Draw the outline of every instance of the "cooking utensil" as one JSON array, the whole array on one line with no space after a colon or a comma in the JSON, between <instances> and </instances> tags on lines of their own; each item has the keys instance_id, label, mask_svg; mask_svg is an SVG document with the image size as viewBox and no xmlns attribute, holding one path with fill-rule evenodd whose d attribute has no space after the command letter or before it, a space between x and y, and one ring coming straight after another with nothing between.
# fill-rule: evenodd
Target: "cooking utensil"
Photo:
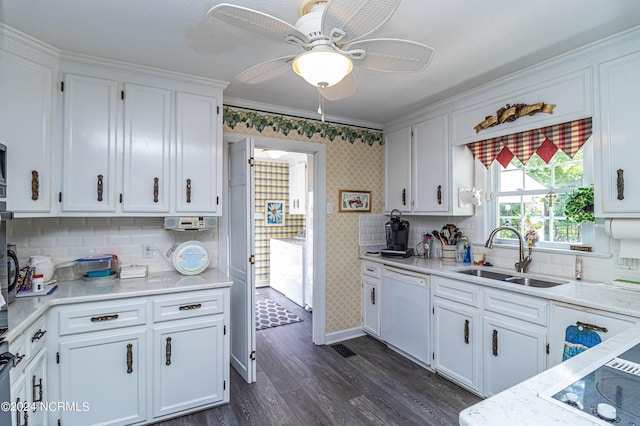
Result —
<instances>
[{"instance_id":1,"label":"cooking utensil","mask_svg":"<svg viewBox=\"0 0 640 426\"><path fill-rule=\"evenodd\" d=\"M439 239L441 241L442 245L448 245L448 244L443 238L441 234L437 230L433 230L432 233L432 235Z\"/></svg>"}]
</instances>

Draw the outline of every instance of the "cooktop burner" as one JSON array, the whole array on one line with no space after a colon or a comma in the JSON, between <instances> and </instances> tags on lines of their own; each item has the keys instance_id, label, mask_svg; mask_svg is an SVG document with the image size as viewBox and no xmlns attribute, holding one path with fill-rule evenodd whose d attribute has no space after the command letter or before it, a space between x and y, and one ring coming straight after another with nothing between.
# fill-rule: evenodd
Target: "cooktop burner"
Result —
<instances>
[{"instance_id":1,"label":"cooktop burner","mask_svg":"<svg viewBox=\"0 0 640 426\"><path fill-rule=\"evenodd\" d=\"M596 421L600 420L604 424L640 425L640 363L640 344L615 358L553 395L552 398L565 404L569 407L591 416Z\"/></svg>"}]
</instances>

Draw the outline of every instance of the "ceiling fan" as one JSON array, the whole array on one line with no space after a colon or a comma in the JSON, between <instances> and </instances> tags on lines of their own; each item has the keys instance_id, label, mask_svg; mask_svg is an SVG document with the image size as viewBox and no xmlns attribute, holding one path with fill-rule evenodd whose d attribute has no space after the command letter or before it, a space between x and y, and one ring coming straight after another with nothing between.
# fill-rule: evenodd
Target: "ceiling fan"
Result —
<instances>
[{"instance_id":1,"label":"ceiling fan","mask_svg":"<svg viewBox=\"0 0 640 426\"><path fill-rule=\"evenodd\" d=\"M226 3L219 4L209 10L208 15L212 18L281 42L297 45L305 51L301 54L282 57L258 64L240 73L236 78L240 83L257 84L279 76L291 69L311 84L317 87L322 97L332 101L348 97L355 93L356 84L352 69L354 64L372 70L397 73L416 72L424 70L432 58L434 50L428 46L414 41L390 38L362 39L388 21L398 7L401 0L302 0L299 9L300 17L294 26L275 17L253 9Z\"/></svg>"}]
</instances>

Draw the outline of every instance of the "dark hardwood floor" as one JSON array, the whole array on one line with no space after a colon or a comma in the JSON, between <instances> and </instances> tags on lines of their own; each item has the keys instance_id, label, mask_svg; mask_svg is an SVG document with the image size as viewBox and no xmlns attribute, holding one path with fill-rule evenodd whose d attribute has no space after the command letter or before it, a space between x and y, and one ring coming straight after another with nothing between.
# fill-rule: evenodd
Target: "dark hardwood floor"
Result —
<instances>
[{"instance_id":1,"label":"dark hardwood floor","mask_svg":"<svg viewBox=\"0 0 640 426\"><path fill-rule=\"evenodd\" d=\"M385 345L370 337L362 337L342 342L357 355L345 358L330 346L317 346L312 343L311 315L276 291L268 288L257 288L256 298L270 298L304 319L298 323L257 331L257 382L249 385L231 368L231 400L229 404L160 423L165 426L237 425L458 425L458 412L479 401L479 398L445 379L420 367L389 349Z\"/></svg>"}]
</instances>

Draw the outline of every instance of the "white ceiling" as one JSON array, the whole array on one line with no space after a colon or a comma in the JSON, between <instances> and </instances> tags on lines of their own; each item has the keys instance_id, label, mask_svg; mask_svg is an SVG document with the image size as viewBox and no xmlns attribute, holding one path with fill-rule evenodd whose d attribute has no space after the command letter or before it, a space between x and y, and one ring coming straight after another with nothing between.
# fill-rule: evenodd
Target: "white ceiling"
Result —
<instances>
[{"instance_id":1,"label":"white ceiling","mask_svg":"<svg viewBox=\"0 0 640 426\"><path fill-rule=\"evenodd\" d=\"M378 127L423 106L594 41L640 24L640 0L403 0L393 17L370 37L404 38L424 43L435 49L435 56L426 70L417 74L391 74L355 68L358 87L355 95L347 99L327 103L325 107L328 119ZM209 19L205 14L218 0L0 0L0 21L63 50L192 74L230 82L224 93L224 103L269 109L315 117L318 101L317 90L291 72L259 85L247 85L234 81L234 76L249 67L267 60L298 53L297 47L272 41ZM226 0L231 3L257 9L295 25L298 16L299 0Z\"/></svg>"}]
</instances>

